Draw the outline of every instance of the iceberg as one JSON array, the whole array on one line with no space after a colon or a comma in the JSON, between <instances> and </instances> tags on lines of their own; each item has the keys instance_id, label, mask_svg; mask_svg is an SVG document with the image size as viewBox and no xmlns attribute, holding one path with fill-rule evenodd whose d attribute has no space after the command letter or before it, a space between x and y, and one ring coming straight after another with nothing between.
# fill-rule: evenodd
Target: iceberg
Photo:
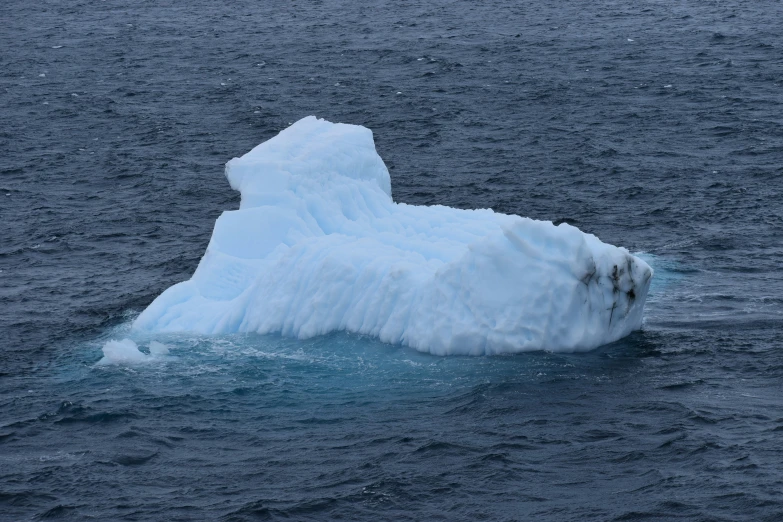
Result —
<instances>
[{"instance_id":1,"label":"iceberg","mask_svg":"<svg viewBox=\"0 0 783 522\"><path fill-rule=\"evenodd\" d=\"M139 315L132 327L140 331L216 334L252 332L307 338L339 330L364 334L434 354L483 355L540 350L569 352L589 350L614 341L641 327L643 310L653 272L643 260L565 223L559 225L495 212L490 209L466 210L440 206L419 206L393 202L388 169L376 151L371 130L360 126L332 123L310 115L225 166L230 186L241 193L240 209L224 212L216 221L210 243L191 279L168 288Z\"/></svg>"}]
</instances>

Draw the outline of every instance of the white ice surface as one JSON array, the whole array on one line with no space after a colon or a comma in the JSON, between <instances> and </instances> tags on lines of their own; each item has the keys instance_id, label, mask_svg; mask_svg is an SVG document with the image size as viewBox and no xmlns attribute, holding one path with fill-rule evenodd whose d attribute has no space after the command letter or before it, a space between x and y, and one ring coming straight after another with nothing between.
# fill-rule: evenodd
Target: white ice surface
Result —
<instances>
[{"instance_id":1,"label":"white ice surface","mask_svg":"<svg viewBox=\"0 0 783 522\"><path fill-rule=\"evenodd\" d=\"M149 346L149 354L140 351L137 344L130 339L114 340L113 339L106 342L102 349L104 355L102 359L98 361L97 365L134 365L152 362L166 358L169 352L168 348L163 344L156 341L152 341Z\"/></svg>"},{"instance_id":2,"label":"white ice surface","mask_svg":"<svg viewBox=\"0 0 783 522\"><path fill-rule=\"evenodd\" d=\"M491 210L463 210L442 206L414 206L392 201L389 173L375 149L370 129L306 117L225 166L231 187L241 192L241 208L223 213L217 220L209 246L192 278L167 289L135 320L134 329L149 331L215 333L246 332L275 333L304 338L344 329L437 354L491 354L537 350L574 351L591 349L618 339L639 328L652 271L644 261L571 226L496 213Z\"/></svg>"}]
</instances>

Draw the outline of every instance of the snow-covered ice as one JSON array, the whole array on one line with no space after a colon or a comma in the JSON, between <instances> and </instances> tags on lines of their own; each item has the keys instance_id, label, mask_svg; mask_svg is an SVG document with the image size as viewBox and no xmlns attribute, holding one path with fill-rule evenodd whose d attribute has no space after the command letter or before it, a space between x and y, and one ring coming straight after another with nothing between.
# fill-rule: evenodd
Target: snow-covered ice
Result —
<instances>
[{"instance_id":1,"label":"snow-covered ice","mask_svg":"<svg viewBox=\"0 0 783 522\"><path fill-rule=\"evenodd\" d=\"M643 309L653 270L642 260L573 227L493 212L489 209L464 210L441 206L416 206L392 201L389 172L375 149L371 130L360 126L332 123L312 117L304 118L225 166L231 187L241 192L240 209L223 213L216 222L209 246L192 278L167 289L135 321L134 328L142 331L220 333L243 332L275 333L304 338L341 330L366 334L435 354L491 354L537 350L568 351L589 350L620 338L641 327Z\"/></svg>"}]
</instances>

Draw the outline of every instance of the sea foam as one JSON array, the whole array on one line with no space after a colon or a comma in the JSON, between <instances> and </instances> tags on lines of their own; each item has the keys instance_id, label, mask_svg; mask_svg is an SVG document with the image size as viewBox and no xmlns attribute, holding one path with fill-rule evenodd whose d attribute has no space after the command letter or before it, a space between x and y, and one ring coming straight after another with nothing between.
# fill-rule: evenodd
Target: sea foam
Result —
<instances>
[{"instance_id":1,"label":"sea foam","mask_svg":"<svg viewBox=\"0 0 783 522\"><path fill-rule=\"evenodd\" d=\"M417 206L393 202L389 173L375 149L372 132L364 127L332 123L312 117L304 118L225 166L230 186L241 193L240 209L223 213L216 222L209 246L192 278L165 290L135 321L134 330L170 332L187 331L211 334L238 332L276 333L305 338L340 330L366 334L435 354L491 354L537 350L564 351L588 350L613 341L639 328L653 270L643 260L570 226L497 213L489 209L464 210L441 206Z\"/></svg>"}]
</instances>

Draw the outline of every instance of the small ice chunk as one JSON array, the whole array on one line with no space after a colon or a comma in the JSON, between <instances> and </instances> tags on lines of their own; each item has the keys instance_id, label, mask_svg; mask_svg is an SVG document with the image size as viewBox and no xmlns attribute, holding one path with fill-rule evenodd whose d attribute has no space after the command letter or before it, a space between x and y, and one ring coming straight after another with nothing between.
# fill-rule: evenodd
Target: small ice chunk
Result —
<instances>
[{"instance_id":1,"label":"small ice chunk","mask_svg":"<svg viewBox=\"0 0 783 522\"><path fill-rule=\"evenodd\" d=\"M670 88L673 86L670 84L662 86L665 88Z\"/></svg>"},{"instance_id":2,"label":"small ice chunk","mask_svg":"<svg viewBox=\"0 0 783 522\"><path fill-rule=\"evenodd\" d=\"M634 40L630 38L628 38L627 41L629 42L633 42Z\"/></svg>"},{"instance_id":3,"label":"small ice chunk","mask_svg":"<svg viewBox=\"0 0 783 522\"><path fill-rule=\"evenodd\" d=\"M45 73L41 73L37 76L41 77L45 77L46 76Z\"/></svg>"},{"instance_id":4,"label":"small ice chunk","mask_svg":"<svg viewBox=\"0 0 783 522\"><path fill-rule=\"evenodd\" d=\"M63 47L62 45L56 45L51 47L53 49L59 49Z\"/></svg>"},{"instance_id":5,"label":"small ice chunk","mask_svg":"<svg viewBox=\"0 0 783 522\"><path fill-rule=\"evenodd\" d=\"M168 346L156 341L152 341L149 346L149 354L140 351L137 344L128 338L120 340L110 340L106 342L102 349L103 353L103 358L98 361L97 365L126 365L143 364L166 359L169 352Z\"/></svg>"},{"instance_id":6,"label":"small ice chunk","mask_svg":"<svg viewBox=\"0 0 783 522\"><path fill-rule=\"evenodd\" d=\"M168 347L162 343L156 341L152 341L149 346L150 354L153 356L169 355L169 351Z\"/></svg>"},{"instance_id":7,"label":"small ice chunk","mask_svg":"<svg viewBox=\"0 0 783 522\"><path fill-rule=\"evenodd\" d=\"M398 95L401 95L402 93L403 92L399 91L395 93Z\"/></svg>"},{"instance_id":8,"label":"small ice chunk","mask_svg":"<svg viewBox=\"0 0 783 522\"><path fill-rule=\"evenodd\" d=\"M104 356L98 363L99 365L120 364L130 364L146 362L150 357L139 350L137 344L128 338L121 340L111 340L106 343L102 349Z\"/></svg>"}]
</instances>

